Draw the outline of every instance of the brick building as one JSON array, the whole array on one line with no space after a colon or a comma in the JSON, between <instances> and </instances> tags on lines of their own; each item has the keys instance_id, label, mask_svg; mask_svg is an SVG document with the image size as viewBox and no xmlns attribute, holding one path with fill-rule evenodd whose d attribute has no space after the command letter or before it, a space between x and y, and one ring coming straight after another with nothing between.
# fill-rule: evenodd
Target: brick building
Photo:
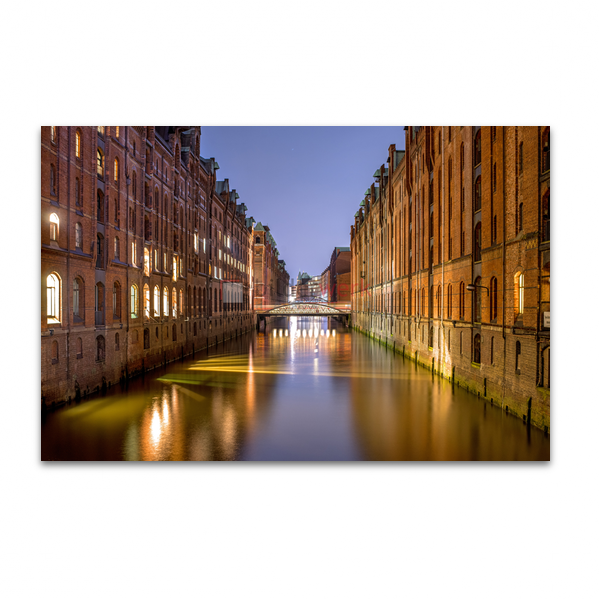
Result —
<instances>
[{"instance_id":1,"label":"brick building","mask_svg":"<svg viewBox=\"0 0 599 599\"><path fill-rule=\"evenodd\" d=\"M550 287L550 162L549 127L457 127L405 127L405 152L390 146L388 161L374 173L374 181L356 213L351 232L352 282L352 325L514 414L548 430L550 422L550 337L549 333Z\"/></svg>"},{"instance_id":2,"label":"brick building","mask_svg":"<svg viewBox=\"0 0 599 599\"><path fill-rule=\"evenodd\" d=\"M253 243L254 283L254 300L256 309L263 309L267 307L287 303L289 294L289 275L285 268L285 261L279 258L279 251L269 227L259 222L254 226Z\"/></svg>"},{"instance_id":3,"label":"brick building","mask_svg":"<svg viewBox=\"0 0 599 599\"><path fill-rule=\"evenodd\" d=\"M351 251L349 247L335 247L330 260L330 301L335 302L350 302L351 296Z\"/></svg>"},{"instance_id":4,"label":"brick building","mask_svg":"<svg viewBox=\"0 0 599 599\"><path fill-rule=\"evenodd\" d=\"M200 157L201 127L43 127L41 145L41 320L42 402L50 405L93 391L251 329L253 325L252 291L253 247L252 222L245 217L246 205L237 203L239 197L226 181L216 181L217 162Z\"/></svg>"}]
</instances>

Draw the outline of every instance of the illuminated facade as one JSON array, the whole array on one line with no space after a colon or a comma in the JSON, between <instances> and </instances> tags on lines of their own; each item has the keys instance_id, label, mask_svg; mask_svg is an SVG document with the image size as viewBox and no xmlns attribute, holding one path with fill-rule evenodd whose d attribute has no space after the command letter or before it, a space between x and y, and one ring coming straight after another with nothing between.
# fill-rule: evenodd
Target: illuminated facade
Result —
<instances>
[{"instance_id":1,"label":"illuminated facade","mask_svg":"<svg viewBox=\"0 0 599 599\"><path fill-rule=\"evenodd\" d=\"M286 270L284 260L279 259L279 251L269 227L259 222L254 225L253 234L254 291L254 306L256 310L263 309L272 306L287 303L289 295L289 275Z\"/></svg>"},{"instance_id":2,"label":"illuminated facade","mask_svg":"<svg viewBox=\"0 0 599 599\"><path fill-rule=\"evenodd\" d=\"M507 410L543 428L549 428L550 387L550 258L550 164L549 127L406 127L404 152L389 147L389 160L374 173L375 181L367 191L351 226L352 290L351 298L353 326Z\"/></svg>"},{"instance_id":3,"label":"illuminated facade","mask_svg":"<svg viewBox=\"0 0 599 599\"><path fill-rule=\"evenodd\" d=\"M200 157L200 127L80 127L42 127L41 259L42 291L41 309L42 403L51 404L74 398L252 329L252 224L245 216L246 208L227 181L216 181L217 162Z\"/></svg>"}]
</instances>

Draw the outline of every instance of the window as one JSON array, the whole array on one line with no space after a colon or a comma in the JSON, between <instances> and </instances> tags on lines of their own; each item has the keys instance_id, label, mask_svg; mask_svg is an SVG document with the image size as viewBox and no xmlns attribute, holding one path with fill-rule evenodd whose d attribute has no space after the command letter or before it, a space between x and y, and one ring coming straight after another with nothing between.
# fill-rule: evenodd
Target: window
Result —
<instances>
[{"instance_id":1,"label":"window","mask_svg":"<svg viewBox=\"0 0 599 599\"><path fill-rule=\"evenodd\" d=\"M150 315L150 294L149 287L146 283L143 288L144 308L144 317L149 319Z\"/></svg>"},{"instance_id":2,"label":"window","mask_svg":"<svg viewBox=\"0 0 599 599\"><path fill-rule=\"evenodd\" d=\"M102 283L98 282L95 287L95 325L101 325L105 323L104 312L104 286Z\"/></svg>"},{"instance_id":3,"label":"window","mask_svg":"<svg viewBox=\"0 0 599 599\"><path fill-rule=\"evenodd\" d=\"M81 190L79 178L76 178L75 183L75 198L76 206L80 207L82 205L81 198Z\"/></svg>"},{"instance_id":4,"label":"window","mask_svg":"<svg viewBox=\"0 0 599 599\"><path fill-rule=\"evenodd\" d=\"M180 315L183 316L183 292L181 288L179 291L179 307Z\"/></svg>"},{"instance_id":5,"label":"window","mask_svg":"<svg viewBox=\"0 0 599 599\"><path fill-rule=\"evenodd\" d=\"M550 170L550 130L548 126L543 132L542 139L542 172L546 172Z\"/></svg>"},{"instance_id":6,"label":"window","mask_svg":"<svg viewBox=\"0 0 599 599\"><path fill-rule=\"evenodd\" d=\"M475 310L474 315L474 322L481 322L482 314L482 299L481 286L480 288L481 282L481 277L477 277L475 281L474 300L474 306Z\"/></svg>"},{"instance_id":7,"label":"window","mask_svg":"<svg viewBox=\"0 0 599 599\"><path fill-rule=\"evenodd\" d=\"M494 337L491 337L490 346L490 364L493 365L494 365Z\"/></svg>"},{"instance_id":8,"label":"window","mask_svg":"<svg viewBox=\"0 0 599 599\"><path fill-rule=\"evenodd\" d=\"M144 248L144 252L143 265L144 276L150 276L151 265L150 262L150 253L148 248Z\"/></svg>"},{"instance_id":9,"label":"window","mask_svg":"<svg viewBox=\"0 0 599 599\"><path fill-rule=\"evenodd\" d=\"M83 356L82 340L81 338L77 338L76 343L76 358L80 360Z\"/></svg>"},{"instance_id":10,"label":"window","mask_svg":"<svg viewBox=\"0 0 599 599\"><path fill-rule=\"evenodd\" d=\"M517 374L520 374L521 358L521 343L520 341L516 341L515 354L515 370Z\"/></svg>"},{"instance_id":11,"label":"window","mask_svg":"<svg viewBox=\"0 0 599 599\"><path fill-rule=\"evenodd\" d=\"M481 360L481 350L480 352L481 337L478 333L474 335L473 344L473 355L472 359L475 364L480 364Z\"/></svg>"},{"instance_id":12,"label":"window","mask_svg":"<svg viewBox=\"0 0 599 599\"><path fill-rule=\"evenodd\" d=\"M522 174L523 172L523 142L520 142L519 146L518 159L519 169L519 173Z\"/></svg>"},{"instance_id":13,"label":"window","mask_svg":"<svg viewBox=\"0 0 599 599\"><path fill-rule=\"evenodd\" d=\"M105 338L101 335L97 337L96 342L96 352L97 350L96 360L99 362L103 362L105 359Z\"/></svg>"},{"instance_id":14,"label":"window","mask_svg":"<svg viewBox=\"0 0 599 599\"><path fill-rule=\"evenodd\" d=\"M81 304L83 288L83 284L81 278L75 278L73 282L73 315L75 320L81 320Z\"/></svg>"},{"instance_id":15,"label":"window","mask_svg":"<svg viewBox=\"0 0 599 599\"><path fill-rule=\"evenodd\" d=\"M492 277L490 285L490 317L491 321L495 321L497 318L497 277Z\"/></svg>"},{"instance_id":16,"label":"window","mask_svg":"<svg viewBox=\"0 0 599 599\"><path fill-rule=\"evenodd\" d=\"M59 219L56 213L52 213L49 218L50 222L50 241L58 241L59 229Z\"/></svg>"},{"instance_id":17,"label":"window","mask_svg":"<svg viewBox=\"0 0 599 599\"><path fill-rule=\"evenodd\" d=\"M99 232L97 235L97 253L96 268L104 269L104 237Z\"/></svg>"},{"instance_id":18,"label":"window","mask_svg":"<svg viewBox=\"0 0 599 599\"><path fill-rule=\"evenodd\" d=\"M132 265L136 265L137 263L137 246L135 241L132 241Z\"/></svg>"},{"instance_id":19,"label":"window","mask_svg":"<svg viewBox=\"0 0 599 599\"><path fill-rule=\"evenodd\" d=\"M481 129L479 129L475 135L474 146L474 166L480 164L481 160L482 153L481 146Z\"/></svg>"},{"instance_id":20,"label":"window","mask_svg":"<svg viewBox=\"0 0 599 599\"><path fill-rule=\"evenodd\" d=\"M173 342L177 341L177 329L176 324L173 324L172 327L172 338Z\"/></svg>"},{"instance_id":21,"label":"window","mask_svg":"<svg viewBox=\"0 0 599 599\"><path fill-rule=\"evenodd\" d=\"M115 128L115 135L117 139L119 139L120 129L119 125L118 127L117 125Z\"/></svg>"},{"instance_id":22,"label":"window","mask_svg":"<svg viewBox=\"0 0 599 599\"><path fill-rule=\"evenodd\" d=\"M132 195L134 199L137 199L137 188L136 173L135 170L132 174Z\"/></svg>"},{"instance_id":23,"label":"window","mask_svg":"<svg viewBox=\"0 0 599 599\"><path fill-rule=\"evenodd\" d=\"M51 195L56 195L56 171L55 167L52 163L50 166L50 191Z\"/></svg>"},{"instance_id":24,"label":"window","mask_svg":"<svg viewBox=\"0 0 599 599\"><path fill-rule=\"evenodd\" d=\"M450 320L452 317L452 285L450 284L448 285L447 298L447 303L448 313L447 315Z\"/></svg>"},{"instance_id":25,"label":"window","mask_svg":"<svg viewBox=\"0 0 599 599\"><path fill-rule=\"evenodd\" d=\"M115 351L119 351L120 349L120 336L118 332L115 335Z\"/></svg>"},{"instance_id":26,"label":"window","mask_svg":"<svg viewBox=\"0 0 599 599\"><path fill-rule=\"evenodd\" d=\"M130 310L131 318L138 318L138 289L136 285L132 285L130 295Z\"/></svg>"},{"instance_id":27,"label":"window","mask_svg":"<svg viewBox=\"0 0 599 599\"><path fill-rule=\"evenodd\" d=\"M474 239L474 245L475 243L474 252L474 261L476 262L482 260L482 254L481 245L482 241L481 236L481 224L480 222L475 226Z\"/></svg>"},{"instance_id":28,"label":"window","mask_svg":"<svg viewBox=\"0 0 599 599\"><path fill-rule=\"evenodd\" d=\"M177 292L176 288L173 287L172 292L172 314L173 318L177 318Z\"/></svg>"},{"instance_id":29,"label":"window","mask_svg":"<svg viewBox=\"0 0 599 599\"><path fill-rule=\"evenodd\" d=\"M522 231L523 227L523 204L522 201L519 205L518 210L517 221L518 219L518 232Z\"/></svg>"},{"instance_id":30,"label":"window","mask_svg":"<svg viewBox=\"0 0 599 599\"><path fill-rule=\"evenodd\" d=\"M98 148L97 151L97 176L103 179L104 175L104 155L100 148Z\"/></svg>"},{"instance_id":31,"label":"window","mask_svg":"<svg viewBox=\"0 0 599 599\"><path fill-rule=\"evenodd\" d=\"M51 360L52 364L54 364L58 363L59 359L58 343L56 340L52 342L51 351Z\"/></svg>"},{"instance_id":32,"label":"window","mask_svg":"<svg viewBox=\"0 0 599 599\"><path fill-rule=\"evenodd\" d=\"M119 174L119 163L118 158L115 157L114 162L114 181L115 183L118 182Z\"/></svg>"},{"instance_id":33,"label":"window","mask_svg":"<svg viewBox=\"0 0 599 599\"><path fill-rule=\"evenodd\" d=\"M82 154L81 149L81 132L77 129L75 136L75 148L76 158L80 159Z\"/></svg>"},{"instance_id":34,"label":"window","mask_svg":"<svg viewBox=\"0 0 599 599\"><path fill-rule=\"evenodd\" d=\"M154 293L153 302L154 304L153 309L153 313L154 317L159 317L160 315L160 293L159 288L156 284L154 288Z\"/></svg>"},{"instance_id":35,"label":"window","mask_svg":"<svg viewBox=\"0 0 599 599\"><path fill-rule=\"evenodd\" d=\"M548 189L542 200L542 241L544 242L550 240L550 192Z\"/></svg>"},{"instance_id":36,"label":"window","mask_svg":"<svg viewBox=\"0 0 599 599\"><path fill-rule=\"evenodd\" d=\"M514 310L516 318L524 312L524 274L519 272L514 276Z\"/></svg>"},{"instance_id":37,"label":"window","mask_svg":"<svg viewBox=\"0 0 599 599\"><path fill-rule=\"evenodd\" d=\"M83 248L82 247L82 227L81 223L76 223L75 228L75 247L79 249Z\"/></svg>"},{"instance_id":38,"label":"window","mask_svg":"<svg viewBox=\"0 0 599 599\"><path fill-rule=\"evenodd\" d=\"M121 288L120 284L117 280L113 286L113 317L116 319L120 319L121 315Z\"/></svg>"},{"instance_id":39,"label":"window","mask_svg":"<svg viewBox=\"0 0 599 599\"><path fill-rule=\"evenodd\" d=\"M103 126L98 126L97 128L99 135L103 136L105 131L105 127Z\"/></svg>"},{"instance_id":40,"label":"window","mask_svg":"<svg viewBox=\"0 0 599 599\"><path fill-rule=\"evenodd\" d=\"M105 214L104 205L104 195L102 191L98 188L97 195L97 219L99 223L104 223L104 212Z\"/></svg>"},{"instance_id":41,"label":"window","mask_svg":"<svg viewBox=\"0 0 599 599\"><path fill-rule=\"evenodd\" d=\"M169 305L168 288L164 286L163 291L163 315L168 317L169 313Z\"/></svg>"},{"instance_id":42,"label":"window","mask_svg":"<svg viewBox=\"0 0 599 599\"><path fill-rule=\"evenodd\" d=\"M115 237L114 240L114 258L116 261L120 261L120 242L119 237Z\"/></svg>"},{"instance_id":43,"label":"window","mask_svg":"<svg viewBox=\"0 0 599 599\"><path fill-rule=\"evenodd\" d=\"M475 182L475 194L474 192L475 200L475 211L481 210L482 204L482 193L481 176L478 176Z\"/></svg>"},{"instance_id":44,"label":"window","mask_svg":"<svg viewBox=\"0 0 599 599\"><path fill-rule=\"evenodd\" d=\"M51 126L50 129L51 137L51 141L54 145L56 142L56 128L55 126Z\"/></svg>"},{"instance_id":45,"label":"window","mask_svg":"<svg viewBox=\"0 0 599 599\"><path fill-rule=\"evenodd\" d=\"M460 320L464 320L465 308L465 286L464 282L460 282L459 293L459 316Z\"/></svg>"}]
</instances>

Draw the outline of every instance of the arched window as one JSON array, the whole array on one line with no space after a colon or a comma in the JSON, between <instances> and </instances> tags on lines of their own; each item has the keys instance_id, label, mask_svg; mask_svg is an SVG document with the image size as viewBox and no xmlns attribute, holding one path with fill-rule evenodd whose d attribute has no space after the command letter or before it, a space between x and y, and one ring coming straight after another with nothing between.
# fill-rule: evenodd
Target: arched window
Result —
<instances>
[{"instance_id":1,"label":"arched window","mask_svg":"<svg viewBox=\"0 0 599 599\"><path fill-rule=\"evenodd\" d=\"M450 320L452 317L452 285L450 284L448 285L447 296L447 316Z\"/></svg>"},{"instance_id":2,"label":"arched window","mask_svg":"<svg viewBox=\"0 0 599 599\"><path fill-rule=\"evenodd\" d=\"M550 128L548 127L543 131L542 138L542 172L550 171Z\"/></svg>"},{"instance_id":3,"label":"arched window","mask_svg":"<svg viewBox=\"0 0 599 599\"><path fill-rule=\"evenodd\" d=\"M105 323L104 312L104 286L102 283L98 282L95 287L95 325L101 325Z\"/></svg>"},{"instance_id":4,"label":"arched window","mask_svg":"<svg viewBox=\"0 0 599 599\"><path fill-rule=\"evenodd\" d=\"M79 249L83 248L82 247L82 227L81 223L76 223L75 226L75 247Z\"/></svg>"},{"instance_id":5,"label":"arched window","mask_svg":"<svg viewBox=\"0 0 599 599\"><path fill-rule=\"evenodd\" d=\"M472 359L474 363L480 364L481 360L481 349L480 351L481 337L478 333L474 335L473 344L473 355Z\"/></svg>"},{"instance_id":6,"label":"arched window","mask_svg":"<svg viewBox=\"0 0 599 599\"><path fill-rule=\"evenodd\" d=\"M177 318L177 292L176 288L173 287L172 292L172 314L173 318Z\"/></svg>"},{"instance_id":7,"label":"arched window","mask_svg":"<svg viewBox=\"0 0 599 599\"><path fill-rule=\"evenodd\" d=\"M103 179L104 175L104 155L101 149L97 147L97 174L99 178Z\"/></svg>"},{"instance_id":8,"label":"arched window","mask_svg":"<svg viewBox=\"0 0 599 599\"><path fill-rule=\"evenodd\" d=\"M149 286L145 283L143 287L144 309L144 317L149 319L150 315L150 293Z\"/></svg>"},{"instance_id":9,"label":"arched window","mask_svg":"<svg viewBox=\"0 0 599 599\"><path fill-rule=\"evenodd\" d=\"M481 245L482 242L481 237L481 224L480 222L475 226L474 239L474 261L476 262L482 260L482 256Z\"/></svg>"},{"instance_id":10,"label":"arched window","mask_svg":"<svg viewBox=\"0 0 599 599\"><path fill-rule=\"evenodd\" d=\"M168 317L169 313L169 305L168 288L164 286L163 291L163 315Z\"/></svg>"},{"instance_id":11,"label":"arched window","mask_svg":"<svg viewBox=\"0 0 599 599\"><path fill-rule=\"evenodd\" d=\"M51 358L52 364L54 364L58 363L59 359L58 343L55 339L52 343L51 350Z\"/></svg>"},{"instance_id":12,"label":"arched window","mask_svg":"<svg viewBox=\"0 0 599 599\"><path fill-rule=\"evenodd\" d=\"M118 157L115 157L114 162L114 181L115 183L118 182L119 174L119 164Z\"/></svg>"},{"instance_id":13,"label":"arched window","mask_svg":"<svg viewBox=\"0 0 599 599\"><path fill-rule=\"evenodd\" d=\"M76 355L77 359L81 359L83 356L82 338L78 337L76 341Z\"/></svg>"},{"instance_id":14,"label":"arched window","mask_svg":"<svg viewBox=\"0 0 599 599\"><path fill-rule=\"evenodd\" d=\"M114 259L118 261L120 261L120 241L118 236L115 236L114 241Z\"/></svg>"},{"instance_id":15,"label":"arched window","mask_svg":"<svg viewBox=\"0 0 599 599\"><path fill-rule=\"evenodd\" d=\"M520 341L516 341L515 354L515 369L517 374L520 374L520 370L521 364L520 365L521 357L521 343Z\"/></svg>"},{"instance_id":16,"label":"arched window","mask_svg":"<svg viewBox=\"0 0 599 599\"><path fill-rule=\"evenodd\" d=\"M490 284L490 317L491 321L495 321L497 318L497 277L492 277Z\"/></svg>"},{"instance_id":17,"label":"arched window","mask_svg":"<svg viewBox=\"0 0 599 599\"><path fill-rule=\"evenodd\" d=\"M101 335L96 338L96 360L99 362L103 362L105 359L105 338Z\"/></svg>"},{"instance_id":18,"label":"arched window","mask_svg":"<svg viewBox=\"0 0 599 599\"><path fill-rule=\"evenodd\" d=\"M75 321L81 321L84 315L84 285L82 280L79 276L73 280L73 315Z\"/></svg>"},{"instance_id":19,"label":"arched window","mask_svg":"<svg viewBox=\"0 0 599 599\"><path fill-rule=\"evenodd\" d=\"M130 310L131 318L138 318L138 287L132 284L130 294Z\"/></svg>"},{"instance_id":20,"label":"arched window","mask_svg":"<svg viewBox=\"0 0 599 599\"><path fill-rule=\"evenodd\" d=\"M464 282L460 282L459 291L459 317L462 321L464 319L465 309L465 286Z\"/></svg>"},{"instance_id":21,"label":"arched window","mask_svg":"<svg viewBox=\"0 0 599 599\"><path fill-rule=\"evenodd\" d=\"M550 192L551 191L547 190L543 197L542 202L542 241L544 242L550 240Z\"/></svg>"},{"instance_id":22,"label":"arched window","mask_svg":"<svg viewBox=\"0 0 599 599\"><path fill-rule=\"evenodd\" d=\"M81 148L81 132L77 129L75 136L75 148L76 158L80 159L82 155Z\"/></svg>"},{"instance_id":23,"label":"arched window","mask_svg":"<svg viewBox=\"0 0 599 599\"><path fill-rule=\"evenodd\" d=\"M52 163L50 166L50 191L51 195L56 195L56 170L55 166Z\"/></svg>"},{"instance_id":24,"label":"arched window","mask_svg":"<svg viewBox=\"0 0 599 599\"><path fill-rule=\"evenodd\" d=\"M475 182L475 211L479 211L481 209L482 205L482 193L481 178L482 177L478 176Z\"/></svg>"},{"instance_id":25,"label":"arched window","mask_svg":"<svg viewBox=\"0 0 599 599\"><path fill-rule=\"evenodd\" d=\"M150 347L150 332L148 328L145 328L144 331L144 349L149 349Z\"/></svg>"},{"instance_id":26,"label":"arched window","mask_svg":"<svg viewBox=\"0 0 599 599\"><path fill-rule=\"evenodd\" d=\"M121 286L119 282L115 280L113 287L113 318L120 319L121 315Z\"/></svg>"},{"instance_id":27,"label":"arched window","mask_svg":"<svg viewBox=\"0 0 599 599\"><path fill-rule=\"evenodd\" d=\"M474 166L477 166L481 161L482 152L481 147L481 129L479 129L475 136L474 145Z\"/></svg>"},{"instance_id":28,"label":"arched window","mask_svg":"<svg viewBox=\"0 0 599 599\"><path fill-rule=\"evenodd\" d=\"M60 323L61 319L61 281L59 277L55 272L47 276L47 323Z\"/></svg>"},{"instance_id":29,"label":"arched window","mask_svg":"<svg viewBox=\"0 0 599 599\"><path fill-rule=\"evenodd\" d=\"M518 318L520 314L523 314L524 310L524 273L518 272L514 277L514 305L515 317Z\"/></svg>"},{"instance_id":30,"label":"arched window","mask_svg":"<svg viewBox=\"0 0 599 599\"><path fill-rule=\"evenodd\" d=\"M474 309L475 307L474 316L474 322L481 322L482 314L482 304L481 281L481 277L477 277L475 281L474 300Z\"/></svg>"},{"instance_id":31,"label":"arched window","mask_svg":"<svg viewBox=\"0 0 599 599\"><path fill-rule=\"evenodd\" d=\"M154 317L159 317L160 315L160 293L159 288L156 284L154 287L153 300L154 305L153 308L153 313Z\"/></svg>"},{"instance_id":32,"label":"arched window","mask_svg":"<svg viewBox=\"0 0 599 599\"><path fill-rule=\"evenodd\" d=\"M185 315L184 314L183 307L183 291L181 288L179 291L179 311L181 316Z\"/></svg>"},{"instance_id":33,"label":"arched window","mask_svg":"<svg viewBox=\"0 0 599 599\"><path fill-rule=\"evenodd\" d=\"M59 233L59 219L56 213L52 213L49 218L50 224L50 241L58 241Z\"/></svg>"}]
</instances>

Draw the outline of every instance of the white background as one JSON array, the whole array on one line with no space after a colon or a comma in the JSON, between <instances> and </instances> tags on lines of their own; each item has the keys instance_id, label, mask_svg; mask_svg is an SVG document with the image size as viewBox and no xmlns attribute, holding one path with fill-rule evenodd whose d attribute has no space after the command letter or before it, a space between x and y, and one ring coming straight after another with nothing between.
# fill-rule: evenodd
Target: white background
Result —
<instances>
[{"instance_id":1,"label":"white background","mask_svg":"<svg viewBox=\"0 0 599 599\"><path fill-rule=\"evenodd\" d=\"M1 479L0 590L3 597L258 597L262 598L363 597L589 597L597 591L591 572L597 563L597 414L596 320L597 154L597 12L589 2L388 2L280 2L52 2L11 3L3 7L2 58L2 193L3 321L0 432ZM99 124L333 124L386 125L413 124L552 125L553 326L551 463L541 464L360 463L356 464L49 464L40 462L40 360L39 321L40 125Z\"/></svg>"}]
</instances>

